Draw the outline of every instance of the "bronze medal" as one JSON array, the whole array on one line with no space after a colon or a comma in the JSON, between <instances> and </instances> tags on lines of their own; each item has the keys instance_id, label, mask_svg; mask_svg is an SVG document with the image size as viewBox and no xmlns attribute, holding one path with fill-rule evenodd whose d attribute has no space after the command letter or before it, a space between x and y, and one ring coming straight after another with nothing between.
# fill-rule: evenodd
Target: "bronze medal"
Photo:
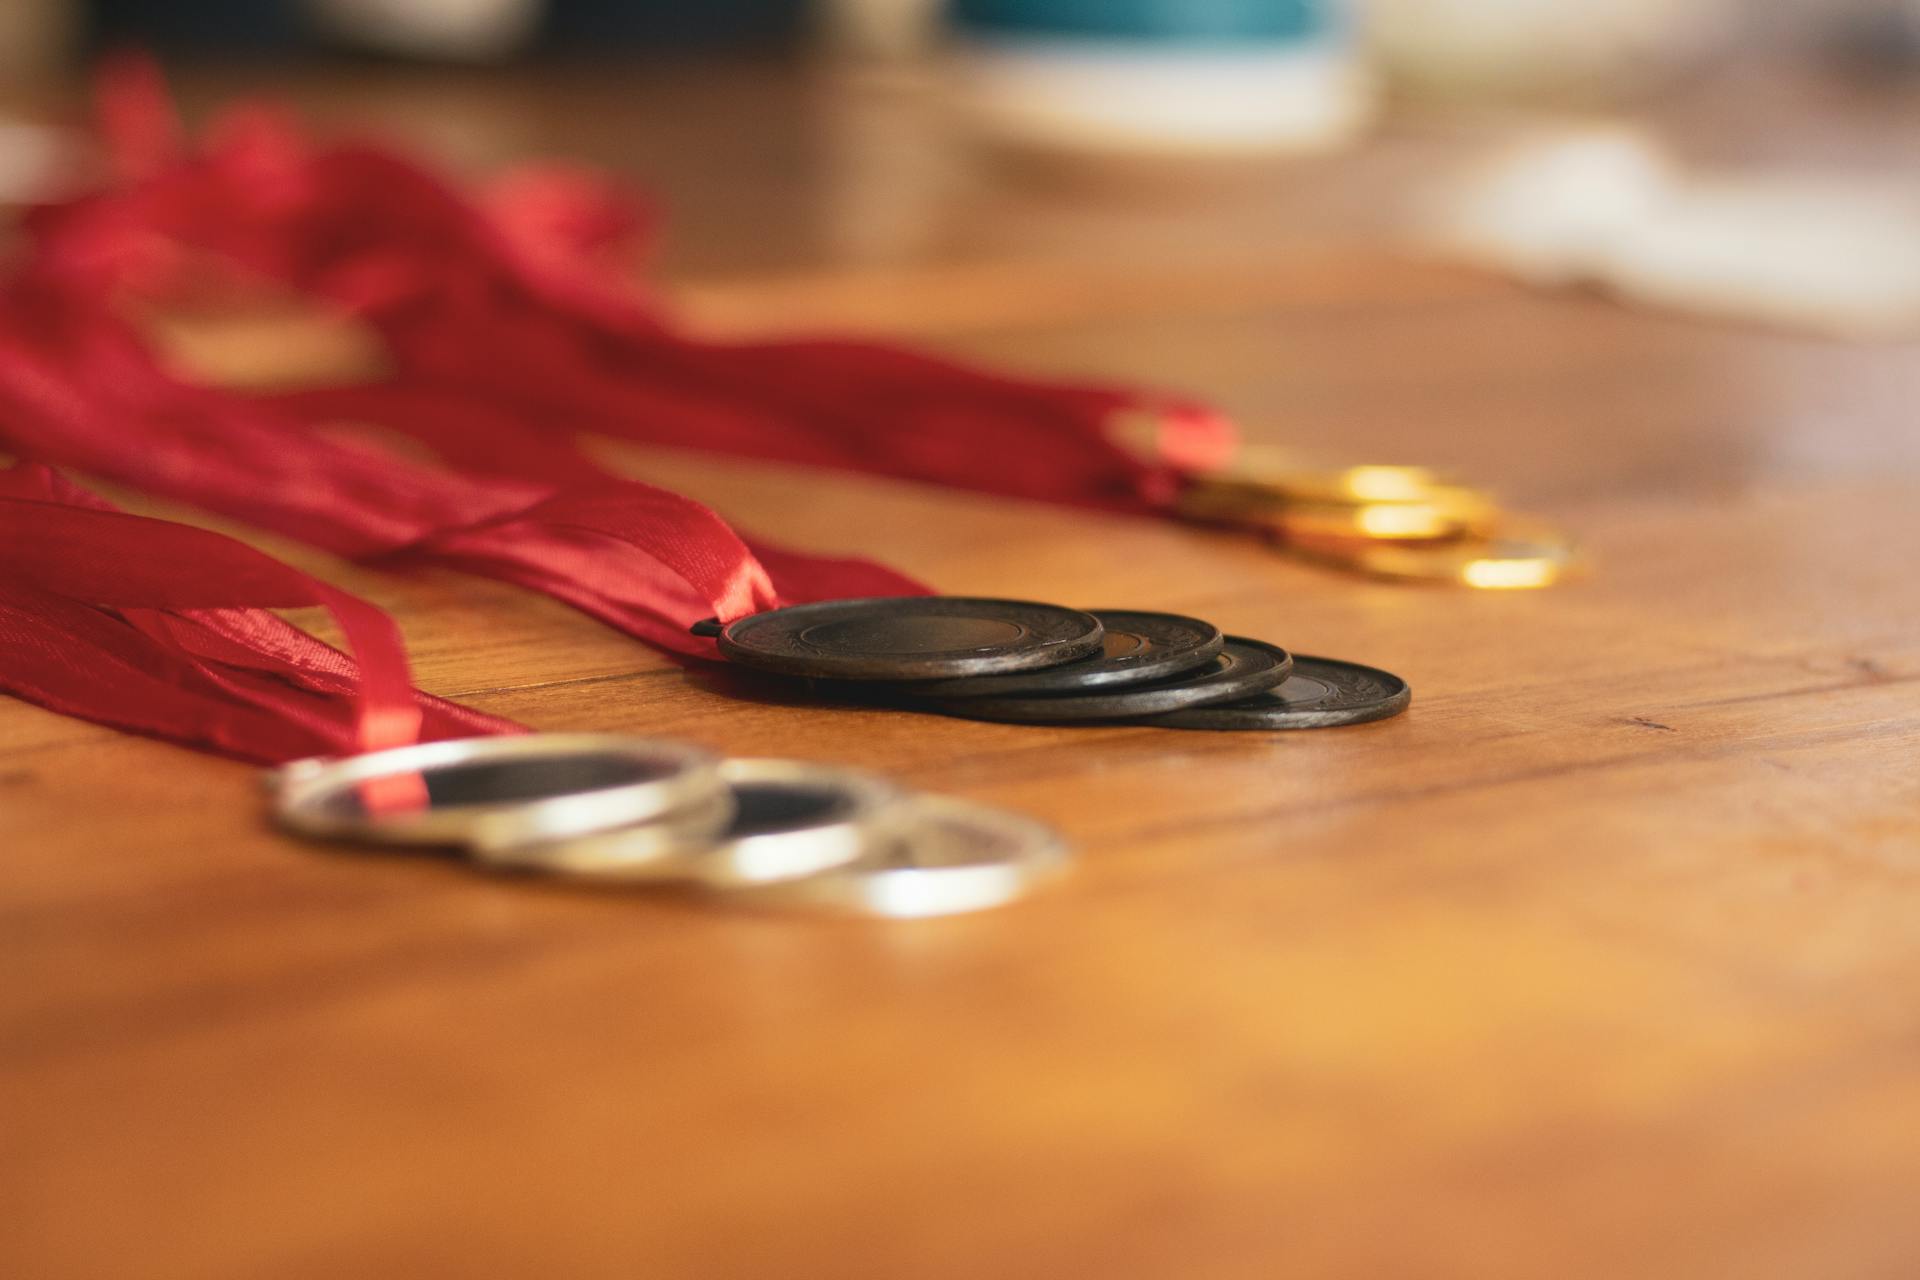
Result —
<instances>
[{"instance_id":1,"label":"bronze medal","mask_svg":"<svg viewBox=\"0 0 1920 1280\"><path fill-rule=\"evenodd\" d=\"M1382 670L1337 660L1298 655L1285 682L1247 699L1182 709L1150 721L1163 727L1218 730L1275 730L1322 728L1365 723L1397 715L1409 705L1412 691L1403 679Z\"/></svg>"},{"instance_id":2,"label":"bronze medal","mask_svg":"<svg viewBox=\"0 0 1920 1280\"><path fill-rule=\"evenodd\" d=\"M790 675L839 679L889 681L943 679L1035 670L1081 659L1101 651L1101 622L1086 612L1033 602L937 596L837 600L773 610L739 619L724 627L717 641L723 655L743 665Z\"/></svg>"}]
</instances>

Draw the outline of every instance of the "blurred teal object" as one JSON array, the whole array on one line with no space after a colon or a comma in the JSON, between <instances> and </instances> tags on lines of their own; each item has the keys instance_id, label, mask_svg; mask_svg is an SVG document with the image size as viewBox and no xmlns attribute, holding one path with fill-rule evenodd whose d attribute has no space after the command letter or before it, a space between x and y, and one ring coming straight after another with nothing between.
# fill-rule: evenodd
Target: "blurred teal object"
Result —
<instances>
[{"instance_id":1,"label":"blurred teal object","mask_svg":"<svg viewBox=\"0 0 1920 1280\"><path fill-rule=\"evenodd\" d=\"M984 132L1021 145L1082 152L1242 154L1316 149L1339 145L1353 138L1372 116L1373 84L1357 42L1353 5L1347 0L953 0L948 12L955 39L958 99Z\"/></svg>"},{"instance_id":2,"label":"blurred teal object","mask_svg":"<svg viewBox=\"0 0 1920 1280\"><path fill-rule=\"evenodd\" d=\"M1319 0L957 0L952 13L956 24L979 35L1006 34L1087 38L1168 40L1203 43L1295 40L1323 35L1340 20L1342 7Z\"/></svg>"}]
</instances>

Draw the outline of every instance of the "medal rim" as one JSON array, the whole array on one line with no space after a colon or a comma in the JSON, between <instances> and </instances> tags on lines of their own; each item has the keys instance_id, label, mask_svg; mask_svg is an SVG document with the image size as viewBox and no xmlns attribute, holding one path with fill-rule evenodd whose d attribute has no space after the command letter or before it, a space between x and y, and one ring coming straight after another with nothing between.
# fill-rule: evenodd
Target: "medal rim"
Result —
<instances>
[{"instance_id":1,"label":"medal rim","mask_svg":"<svg viewBox=\"0 0 1920 1280\"><path fill-rule=\"evenodd\" d=\"M933 681L898 690L914 696L958 698L1056 693L1069 694L1082 690L1116 689L1178 676L1204 665L1223 651L1226 637L1222 630L1211 622L1192 616L1161 611L1125 609L1087 609L1102 624L1103 634L1129 633L1130 627L1109 625L1110 618L1130 617L1171 619L1212 633L1194 648L1158 655L1158 662L1093 669L1108 661L1101 653L1068 663L1032 671ZM1115 664L1127 662L1128 658L1112 659Z\"/></svg>"},{"instance_id":2,"label":"medal rim","mask_svg":"<svg viewBox=\"0 0 1920 1280\"><path fill-rule=\"evenodd\" d=\"M936 596L866 597L806 603L749 615L726 624L716 642L723 655L742 666L796 676L853 679L886 683L995 674L1042 669L1085 658L1099 651L1104 634L1100 621L1089 612L1035 601L982 597ZM1030 610L1087 624L1079 635L985 653L956 650L932 654L889 657L874 654L836 655L829 651L799 653L744 643L755 631L784 622L790 635L802 625L817 625L837 612L879 611L934 600L965 606L988 606L988 610L976 616L993 617L992 609Z\"/></svg>"},{"instance_id":3,"label":"medal rim","mask_svg":"<svg viewBox=\"0 0 1920 1280\"><path fill-rule=\"evenodd\" d=\"M1195 706L1153 718L1161 727L1223 731L1292 730L1341 727L1370 723L1398 715L1410 706L1412 691L1409 682L1390 671L1357 662L1314 655L1296 654L1293 674L1320 678L1316 673L1331 667L1360 672L1380 678L1393 689L1387 696L1356 706L1287 711L1282 709L1236 709L1232 702Z\"/></svg>"},{"instance_id":4,"label":"medal rim","mask_svg":"<svg viewBox=\"0 0 1920 1280\"><path fill-rule=\"evenodd\" d=\"M986 831L1010 851L1005 856L958 864L921 867L886 865L886 849L822 874L738 890L728 895L752 904L872 918L907 919L965 914L994 908L1027 896L1038 883L1064 871L1071 861L1070 849L1061 833L1046 823L1019 813L948 796L909 793L901 801L894 841L912 841L918 828L926 839L945 838L930 834L934 829Z\"/></svg>"},{"instance_id":5,"label":"medal rim","mask_svg":"<svg viewBox=\"0 0 1920 1280\"><path fill-rule=\"evenodd\" d=\"M296 761L269 774L274 819L283 829L312 838L390 845L462 846L477 851L501 845L564 838L636 823L696 804L720 791L717 756L684 742L620 734L556 733L507 735L441 740L338 758ZM347 814L328 810L326 802L343 791L380 778L434 773L478 762L499 763L593 754L639 757L669 770L664 776L526 800L376 813Z\"/></svg>"},{"instance_id":6,"label":"medal rim","mask_svg":"<svg viewBox=\"0 0 1920 1280\"><path fill-rule=\"evenodd\" d=\"M905 794L894 782L860 770L805 761L757 757L735 757L721 761L717 770L727 794L718 822L691 829L674 823L672 813L655 822L558 841L494 850L480 860L493 867L586 882L674 883L716 890L731 890L821 874L859 859L887 836L889 814ZM737 810L735 788L771 784L831 791L844 800L839 817L794 829L723 838Z\"/></svg>"},{"instance_id":7,"label":"medal rim","mask_svg":"<svg viewBox=\"0 0 1920 1280\"><path fill-rule=\"evenodd\" d=\"M1293 668L1293 654L1279 645L1243 636L1225 635L1221 657L1236 645L1279 656L1274 666L1244 678L1261 681L1250 688L1235 688L1230 680L1215 688L1198 683L1208 673L1192 670L1152 684L1097 691L1083 694L1067 693L1002 698L928 699L924 706L951 716L1003 723L1032 724L1125 723L1253 696L1284 681ZM1157 694L1182 694L1190 691L1196 695L1173 707L1150 710L1108 707L1109 703L1131 699L1137 703ZM1097 702L1102 709L1090 709Z\"/></svg>"}]
</instances>

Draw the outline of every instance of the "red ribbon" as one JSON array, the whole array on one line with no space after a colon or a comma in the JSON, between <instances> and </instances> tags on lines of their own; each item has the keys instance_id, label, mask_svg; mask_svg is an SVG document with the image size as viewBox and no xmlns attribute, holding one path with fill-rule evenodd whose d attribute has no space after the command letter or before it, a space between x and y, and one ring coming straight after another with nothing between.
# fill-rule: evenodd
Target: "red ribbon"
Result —
<instances>
[{"instance_id":1,"label":"red ribbon","mask_svg":"<svg viewBox=\"0 0 1920 1280\"><path fill-rule=\"evenodd\" d=\"M0 471L0 688L55 711L255 762L274 763L312 755L338 755L435 739L521 731L519 725L414 690L398 629L381 610L222 534L166 521L124 514L35 463ZM268 612L268 608L321 606L334 617L355 653L352 658Z\"/></svg>"},{"instance_id":2,"label":"red ribbon","mask_svg":"<svg viewBox=\"0 0 1920 1280\"><path fill-rule=\"evenodd\" d=\"M838 338L742 343L703 342L681 333L619 284L611 251L651 224L647 210L605 178L577 168L519 171L472 200L404 156L370 144L315 146L275 113L254 106L228 113L196 151L185 146L151 65L127 61L105 76L109 142L124 180L102 193L40 210L31 221L37 267L70 289L179 291L184 271L204 290L207 258L241 278L266 279L361 318L381 334L394 367L391 377L352 389L351 406L361 419L412 434L422 400L517 421L530 428L521 443L591 432L651 443L883 474L1019 497L1142 513L1168 512L1188 470L1233 449L1232 425L1198 404L1135 389L1009 378L906 349ZM1147 457L1112 437L1117 414L1150 413L1161 428ZM291 407L310 416L341 410L344 399L297 398ZM493 460L502 470L526 466L531 448Z\"/></svg>"},{"instance_id":3,"label":"red ribbon","mask_svg":"<svg viewBox=\"0 0 1920 1280\"><path fill-rule=\"evenodd\" d=\"M489 476L410 462L386 450L317 433L273 405L183 381L166 372L131 326L86 293L58 287L30 266L0 297L0 444L20 455L71 466L252 523L356 560L453 568L506 580L554 596L659 647L689 656L712 656L711 642L688 635L687 626L711 615L727 620L785 603L848 596L922 593L920 584L867 561L818 558L745 541L708 507L654 486L602 476L581 458L547 457L548 450L501 453ZM476 414L471 436L443 413L433 419L454 452L481 447L488 419Z\"/></svg>"},{"instance_id":4,"label":"red ribbon","mask_svg":"<svg viewBox=\"0 0 1920 1280\"><path fill-rule=\"evenodd\" d=\"M405 158L374 146L315 147L273 114L252 108L230 114L197 150L185 143L151 62L120 61L102 81L101 126L117 176L105 190L33 211L28 255L0 289L0 445L22 456L67 464L369 562L462 569L542 591L673 653L712 656L687 625L807 600L924 592L923 586L871 562L812 557L745 540L708 508L662 489L608 475L578 447L583 433L870 472L1049 501L1143 513L1166 511L1189 466L1231 448L1231 426L1200 407L1132 390L1008 378L899 348L838 339L723 344L682 335L611 278L607 254L649 222L643 209L599 176L580 171L525 171L470 200ZM47 706L261 760L407 741L422 715L429 736L502 729L505 724L413 693L392 624L369 606L215 534L114 513L32 469L13 473L0 512L9 687ZM124 312L128 301L220 297L267 280L363 319L382 335L395 372L382 381L263 398L195 384L171 374ZM361 660L350 660L256 607L320 603L335 612ZM425 444L445 465L421 464L323 429L342 420L383 425ZM1110 435L1121 410L1149 410L1163 423L1158 450L1143 457ZM73 653L104 674L91 685Z\"/></svg>"}]
</instances>

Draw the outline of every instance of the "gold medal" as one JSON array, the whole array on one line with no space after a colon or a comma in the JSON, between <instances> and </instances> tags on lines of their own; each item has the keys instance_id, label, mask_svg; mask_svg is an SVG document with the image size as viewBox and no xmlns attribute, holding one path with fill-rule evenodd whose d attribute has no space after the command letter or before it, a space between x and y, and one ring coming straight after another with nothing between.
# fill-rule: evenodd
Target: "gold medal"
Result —
<instances>
[{"instance_id":1,"label":"gold medal","mask_svg":"<svg viewBox=\"0 0 1920 1280\"><path fill-rule=\"evenodd\" d=\"M1201 481L1180 497L1181 514L1201 522L1241 525L1269 530L1285 538L1300 537L1361 540L1426 540L1459 537L1492 525L1499 511L1486 493L1458 486L1430 484L1413 497L1371 500L1286 497L1275 490ZM1402 474L1374 485L1324 472L1323 493L1369 487L1380 493L1399 487L1408 475ZM1399 473L1412 470L1355 468Z\"/></svg>"},{"instance_id":2,"label":"gold medal","mask_svg":"<svg viewBox=\"0 0 1920 1280\"><path fill-rule=\"evenodd\" d=\"M1428 498L1435 489L1448 486L1444 478L1427 467L1396 465L1363 465L1343 467L1311 467L1285 451L1263 446L1244 446L1229 465L1195 475L1195 486L1263 494L1286 501L1344 503L1416 501Z\"/></svg>"},{"instance_id":3,"label":"gold medal","mask_svg":"<svg viewBox=\"0 0 1920 1280\"><path fill-rule=\"evenodd\" d=\"M1292 544L1297 550L1317 560L1380 578L1416 581L1452 582L1482 590L1536 589L1558 582L1577 570L1580 563L1575 543L1560 531L1529 522L1504 524L1496 534L1429 543L1371 544L1305 539Z\"/></svg>"},{"instance_id":4,"label":"gold medal","mask_svg":"<svg viewBox=\"0 0 1920 1280\"><path fill-rule=\"evenodd\" d=\"M1267 447L1242 448L1230 464L1196 473L1178 500L1178 512L1190 520L1257 530L1273 536L1289 550L1330 566L1386 579L1454 582L1479 589L1533 589L1559 581L1576 567L1575 548L1563 533L1545 526L1508 519L1488 492L1448 482L1429 468L1383 464L1321 469L1305 466L1293 455Z\"/></svg>"}]
</instances>

